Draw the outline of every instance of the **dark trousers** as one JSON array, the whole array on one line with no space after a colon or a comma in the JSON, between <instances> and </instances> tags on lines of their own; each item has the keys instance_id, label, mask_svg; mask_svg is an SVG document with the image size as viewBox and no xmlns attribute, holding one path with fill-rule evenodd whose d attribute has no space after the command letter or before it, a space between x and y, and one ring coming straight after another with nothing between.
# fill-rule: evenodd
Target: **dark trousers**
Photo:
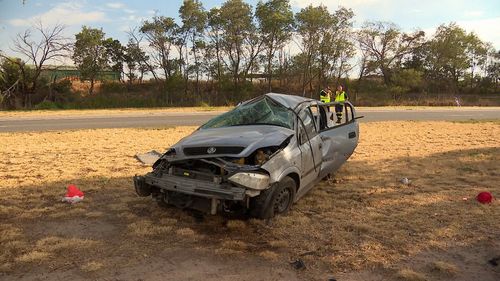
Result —
<instances>
[{"instance_id":1,"label":"dark trousers","mask_svg":"<svg viewBox=\"0 0 500 281\"><path fill-rule=\"evenodd\" d=\"M336 115L338 120L341 120L342 119L342 115L344 106L341 104L337 104L335 105L335 109Z\"/></svg>"}]
</instances>

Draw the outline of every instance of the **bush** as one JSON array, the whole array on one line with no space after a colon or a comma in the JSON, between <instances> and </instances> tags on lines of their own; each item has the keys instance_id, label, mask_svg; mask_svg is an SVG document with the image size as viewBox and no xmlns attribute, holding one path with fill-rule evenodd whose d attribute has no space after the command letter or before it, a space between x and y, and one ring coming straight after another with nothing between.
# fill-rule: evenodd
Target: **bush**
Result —
<instances>
[{"instance_id":1,"label":"bush","mask_svg":"<svg viewBox=\"0 0 500 281\"><path fill-rule=\"evenodd\" d=\"M412 69L402 69L394 74L392 78L393 83L400 88L398 92L416 91L420 91L422 87L423 81L423 73L419 71Z\"/></svg>"},{"instance_id":2,"label":"bush","mask_svg":"<svg viewBox=\"0 0 500 281\"><path fill-rule=\"evenodd\" d=\"M61 104L63 104L73 102L77 100L78 95L72 92L72 84L70 80L65 79L52 84L52 91L53 99L56 103Z\"/></svg>"},{"instance_id":3,"label":"bush","mask_svg":"<svg viewBox=\"0 0 500 281\"><path fill-rule=\"evenodd\" d=\"M100 92L103 93L119 93L126 92L127 90L127 86L124 84L120 82L114 81L109 81L105 80L100 87Z\"/></svg>"},{"instance_id":4,"label":"bush","mask_svg":"<svg viewBox=\"0 0 500 281\"><path fill-rule=\"evenodd\" d=\"M43 110L48 110L61 109L61 108L57 103L50 101L46 100L39 103L36 105L35 105L34 109Z\"/></svg>"}]
</instances>

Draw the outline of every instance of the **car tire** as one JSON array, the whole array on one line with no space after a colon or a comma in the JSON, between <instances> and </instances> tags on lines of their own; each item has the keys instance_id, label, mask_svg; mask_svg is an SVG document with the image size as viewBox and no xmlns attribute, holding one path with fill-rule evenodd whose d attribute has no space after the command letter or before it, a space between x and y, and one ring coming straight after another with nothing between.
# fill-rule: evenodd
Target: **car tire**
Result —
<instances>
[{"instance_id":1,"label":"car tire","mask_svg":"<svg viewBox=\"0 0 500 281\"><path fill-rule=\"evenodd\" d=\"M169 204L165 201L164 194L160 193L155 197L154 198L157 203L158 206L163 209L167 209L169 206Z\"/></svg>"},{"instance_id":2,"label":"car tire","mask_svg":"<svg viewBox=\"0 0 500 281\"><path fill-rule=\"evenodd\" d=\"M250 212L252 216L257 218L264 219L268 219L273 217L279 214L284 214L288 212L294 200L296 191L296 183L292 178L287 176L278 183L274 185L270 188L261 192L261 194L252 199L251 205Z\"/></svg>"}]
</instances>

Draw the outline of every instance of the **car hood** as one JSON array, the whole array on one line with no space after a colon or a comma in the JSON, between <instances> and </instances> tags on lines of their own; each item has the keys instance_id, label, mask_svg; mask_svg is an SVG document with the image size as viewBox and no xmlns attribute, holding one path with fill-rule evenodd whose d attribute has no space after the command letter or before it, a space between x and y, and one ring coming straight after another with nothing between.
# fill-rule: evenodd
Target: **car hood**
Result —
<instances>
[{"instance_id":1,"label":"car hood","mask_svg":"<svg viewBox=\"0 0 500 281\"><path fill-rule=\"evenodd\" d=\"M271 146L279 146L289 137L294 134L294 131L283 127L267 125L249 125L247 126L237 126L218 128L204 129L200 129L178 142L174 147L176 149L178 158L184 158L188 157L183 152L185 148L226 147L241 147L245 148L240 153L234 154L216 154L212 155L207 152L202 155L191 156L188 158L197 158L209 156L219 157L222 156L230 156L245 157L249 155L259 148Z\"/></svg>"}]
</instances>

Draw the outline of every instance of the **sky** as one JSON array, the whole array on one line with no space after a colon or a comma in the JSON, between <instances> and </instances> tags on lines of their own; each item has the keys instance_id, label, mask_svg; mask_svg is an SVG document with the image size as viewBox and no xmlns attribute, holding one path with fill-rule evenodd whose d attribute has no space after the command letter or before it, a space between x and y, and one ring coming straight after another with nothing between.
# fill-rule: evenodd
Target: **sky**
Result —
<instances>
[{"instance_id":1,"label":"sky","mask_svg":"<svg viewBox=\"0 0 500 281\"><path fill-rule=\"evenodd\" d=\"M67 26L65 32L71 39L84 25L103 29L107 36L117 39L124 43L128 40L126 31L138 26L142 21L151 17L156 14L172 17L178 19L178 12L183 0L156 1L152 0L142 0L138 1L128 0L115 1L77 0L25 0L23 5L23 0L0 0L0 50L7 54L11 53L10 48L12 40L16 34L25 30L32 24L41 19L44 25L49 26L56 24L63 24ZM429 35L441 24L455 22L470 32L475 32L484 41L492 43L496 50L500 50L500 0L494 0L379 0L290 0L294 13L310 4L316 5L323 4L332 12L340 6L352 8L355 14L355 27L361 26L364 21L380 20L395 22L403 31L424 30ZM222 5L224 0L202 0L203 6L207 9ZM245 1L255 7L258 0Z\"/></svg>"}]
</instances>

